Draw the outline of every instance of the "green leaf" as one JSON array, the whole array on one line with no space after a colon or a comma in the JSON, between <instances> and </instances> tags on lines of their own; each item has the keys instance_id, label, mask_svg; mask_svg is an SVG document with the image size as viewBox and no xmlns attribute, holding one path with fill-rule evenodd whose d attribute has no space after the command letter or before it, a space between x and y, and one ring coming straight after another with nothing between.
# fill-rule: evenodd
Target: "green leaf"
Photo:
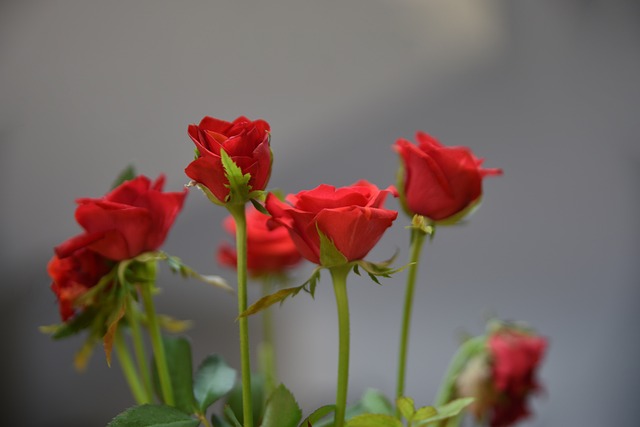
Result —
<instances>
[{"instance_id":1,"label":"green leaf","mask_svg":"<svg viewBox=\"0 0 640 427\"><path fill-rule=\"evenodd\" d=\"M364 414L377 414L394 416L394 408L389 400L380 392L374 389L366 389L360 400L355 405L350 405L347 409L345 418L348 420L357 416ZM312 425L315 427L326 427L333 426L333 418L326 418Z\"/></svg>"},{"instance_id":2,"label":"green leaf","mask_svg":"<svg viewBox=\"0 0 640 427\"><path fill-rule=\"evenodd\" d=\"M302 413L291 392L281 383L271 395L266 405L263 421L261 427L296 427L302 418Z\"/></svg>"},{"instance_id":3,"label":"green leaf","mask_svg":"<svg viewBox=\"0 0 640 427\"><path fill-rule=\"evenodd\" d=\"M212 285L229 292L235 293L234 289L230 286L227 283L222 277L214 275L202 275L183 263L181 259L177 257L169 255L163 252L156 252L155 255L158 259L166 261L172 272L179 274L184 278L193 278Z\"/></svg>"},{"instance_id":4,"label":"green leaf","mask_svg":"<svg viewBox=\"0 0 640 427\"><path fill-rule=\"evenodd\" d=\"M113 182L111 186L111 190L116 188L125 182L134 179L136 175L135 169L133 165L128 165L124 170L123 169Z\"/></svg>"},{"instance_id":5,"label":"green leaf","mask_svg":"<svg viewBox=\"0 0 640 427\"><path fill-rule=\"evenodd\" d=\"M242 427L241 423L238 420L231 406L227 405L226 405L224 409L224 412L226 416L229 421L233 426L234 427Z\"/></svg>"},{"instance_id":6,"label":"green leaf","mask_svg":"<svg viewBox=\"0 0 640 427\"><path fill-rule=\"evenodd\" d=\"M220 355L209 355L201 364L195 374L194 387L194 395L199 409L202 413L206 413L207 408L216 401L233 389L236 378L236 371L227 365Z\"/></svg>"},{"instance_id":7,"label":"green leaf","mask_svg":"<svg viewBox=\"0 0 640 427\"><path fill-rule=\"evenodd\" d=\"M301 423L299 427L307 427L316 425L317 422L329 414L335 411L335 405L326 405L317 409L312 413Z\"/></svg>"},{"instance_id":8,"label":"green leaf","mask_svg":"<svg viewBox=\"0 0 640 427\"><path fill-rule=\"evenodd\" d=\"M436 408L432 406L426 406L418 409L415 413L412 418L413 421L418 421L425 420L438 414L438 412Z\"/></svg>"},{"instance_id":9,"label":"green leaf","mask_svg":"<svg viewBox=\"0 0 640 427\"><path fill-rule=\"evenodd\" d=\"M389 400L379 391L374 389L367 389L364 393L361 399L360 404L364 407L365 412L369 413L378 414L393 415L394 411L393 407Z\"/></svg>"},{"instance_id":10,"label":"green leaf","mask_svg":"<svg viewBox=\"0 0 640 427\"><path fill-rule=\"evenodd\" d=\"M117 416L106 426L109 427L197 427L201 422L192 418L187 414L173 407L162 405L143 405L130 408Z\"/></svg>"},{"instance_id":11,"label":"green leaf","mask_svg":"<svg viewBox=\"0 0 640 427\"><path fill-rule=\"evenodd\" d=\"M234 204L243 205L251 199L250 194L251 187L249 184L251 177L250 173L243 174L242 170L225 151L221 148L220 152L222 164L225 172L225 176L229 182L229 194L226 201Z\"/></svg>"},{"instance_id":12,"label":"green leaf","mask_svg":"<svg viewBox=\"0 0 640 427\"><path fill-rule=\"evenodd\" d=\"M262 416L264 405L264 379L261 375L253 374L251 376L252 404L254 425L259 425L259 421ZM241 382L238 382L232 391L227 394L226 402L236 419L242 424L244 423L242 393L242 386Z\"/></svg>"},{"instance_id":13,"label":"green leaf","mask_svg":"<svg viewBox=\"0 0 640 427\"><path fill-rule=\"evenodd\" d=\"M211 417L211 421L212 427L233 427L230 423L225 420L225 419L213 414Z\"/></svg>"},{"instance_id":14,"label":"green leaf","mask_svg":"<svg viewBox=\"0 0 640 427\"><path fill-rule=\"evenodd\" d=\"M403 417L410 422L412 420L415 413L415 406L413 398L401 396L396 401L398 409Z\"/></svg>"},{"instance_id":15,"label":"green leaf","mask_svg":"<svg viewBox=\"0 0 640 427\"><path fill-rule=\"evenodd\" d=\"M316 223L316 227L320 240L320 262L323 267L332 267L344 265L348 263L348 259L337 249L335 245L319 228Z\"/></svg>"},{"instance_id":16,"label":"green leaf","mask_svg":"<svg viewBox=\"0 0 640 427\"><path fill-rule=\"evenodd\" d=\"M417 427L429 425L456 416L461 413L462 410L473 402L474 398L461 398L450 402L446 404L436 408L437 414L429 418L420 421L416 421L414 425Z\"/></svg>"},{"instance_id":17,"label":"green leaf","mask_svg":"<svg viewBox=\"0 0 640 427\"><path fill-rule=\"evenodd\" d=\"M296 287L282 289L271 294L261 298L257 301L251 305L242 313L237 317L246 317L257 313L265 309L278 302L283 303L288 297L297 295L304 287L304 285Z\"/></svg>"},{"instance_id":18,"label":"green leaf","mask_svg":"<svg viewBox=\"0 0 640 427\"><path fill-rule=\"evenodd\" d=\"M193 413L197 407L194 395L193 378L192 359L190 343L187 339L180 337L175 337L163 336L163 341L172 389L175 401L175 407L187 413ZM156 390L160 389L159 385L160 383L154 359L153 374L153 379Z\"/></svg>"},{"instance_id":19,"label":"green leaf","mask_svg":"<svg viewBox=\"0 0 640 427\"><path fill-rule=\"evenodd\" d=\"M391 415L375 414L364 414L355 417L347 421L346 427L403 427L403 423Z\"/></svg>"}]
</instances>

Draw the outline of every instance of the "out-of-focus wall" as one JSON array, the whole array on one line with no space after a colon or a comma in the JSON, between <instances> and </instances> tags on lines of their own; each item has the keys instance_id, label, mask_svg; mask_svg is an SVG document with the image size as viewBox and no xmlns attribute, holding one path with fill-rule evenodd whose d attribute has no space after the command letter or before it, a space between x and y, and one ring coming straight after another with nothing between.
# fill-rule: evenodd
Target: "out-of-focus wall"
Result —
<instances>
[{"instance_id":1,"label":"out-of-focus wall","mask_svg":"<svg viewBox=\"0 0 640 427\"><path fill-rule=\"evenodd\" d=\"M486 315L526 320L550 338L550 349L541 375L546 391L536 402L532 426L568 426L633 425L633 390L640 376L635 364L638 287L638 188L640 164L639 7L632 1L512 1L488 0L303 2L288 0L265 2L158 2L30 1L4 1L0 6L0 191L2 196L0 318L3 341L0 359L4 413L13 425L79 426L102 425L132 402L118 368L107 368L98 349L86 373L75 374L70 360L82 341L52 342L36 328L57 321L57 311L45 269L54 245L79 231L73 219L74 198L101 195L121 168L132 162L145 175L167 174L169 189L177 189L187 181L182 171L193 155L185 127L207 114L230 119L242 114L271 122L274 165L271 186L292 193L324 182L343 186L363 177L383 187L394 182L398 159L389 146L399 137L412 138L416 130L426 130L450 145L468 145L492 167L503 167L505 176L486 180L483 205L465 226L440 229L433 243L426 246L416 297L407 392L419 402L430 403L461 331L480 333ZM302 295L285 303L277 313L281 377L307 411L333 400L337 337L333 299L326 274L314 301ZM393 394L397 339L405 273L379 287L355 276L350 282L353 341L350 398L355 399L368 386ZM233 299L199 283L184 283L164 270L158 304L162 312L197 322L192 332L196 362L209 352L218 352L238 366ZM213 252L223 236L220 225L225 213L193 190L164 248L203 272L234 276L214 263ZM401 216L369 258L379 261L403 247L398 263L406 262L407 218ZM301 282L312 268L308 264L296 276Z\"/></svg>"}]
</instances>

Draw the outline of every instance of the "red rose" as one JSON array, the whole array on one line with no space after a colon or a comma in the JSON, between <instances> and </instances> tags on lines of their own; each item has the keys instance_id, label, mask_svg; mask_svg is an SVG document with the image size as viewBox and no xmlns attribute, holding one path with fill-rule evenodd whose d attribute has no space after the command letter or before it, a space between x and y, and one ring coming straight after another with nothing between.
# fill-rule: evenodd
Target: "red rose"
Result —
<instances>
[{"instance_id":1,"label":"red rose","mask_svg":"<svg viewBox=\"0 0 640 427\"><path fill-rule=\"evenodd\" d=\"M266 208L273 217L272 221L285 227L289 232L300 253L307 259L320 265L320 238L318 230L328 237L348 261L360 260L370 251L379 240L386 229L390 226L397 216L397 212L383 208L383 204L387 195L393 193L391 189L381 190L366 181L360 181L350 186L336 189L335 187L323 184L312 190L304 191L286 198L292 205L283 202L270 193L266 200Z\"/></svg>"},{"instance_id":2,"label":"red rose","mask_svg":"<svg viewBox=\"0 0 640 427\"><path fill-rule=\"evenodd\" d=\"M267 226L270 216L268 216L252 208L246 214L247 230L247 265L249 273L253 276L258 276L266 274L279 274L299 263L302 257L285 228L280 227L273 229ZM237 264L237 254L235 248L227 244L223 244L218 251L218 259L221 264L235 268ZM228 216L224 222L224 227L231 235L235 235L235 222L232 216Z\"/></svg>"},{"instance_id":3,"label":"red rose","mask_svg":"<svg viewBox=\"0 0 640 427\"><path fill-rule=\"evenodd\" d=\"M229 182L225 175L221 159L221 150L225 151L241 170L243 174L252 174L249 183L252 191L264 190L270 178L272 158L270 146L270 126L266 121L262 120L251 121L245 117L239 117L232 122L225 121L207 116L202 119L199 125L191 124L188 129L189 135L197 147L197 158L186 167L185 172L191 179L207 187L214 196L222 203L226 203L229 192Z\"/></svg>"},{"instance_id":4,"label":"red rose","mask_svg":"<svg viewBox=\"0 0 640 427\"><path fill-rule=\"evenodd\" d=\"M55 255L50 261L47 268L49 274L53 281L51 285L51 289L57 296L61 318L65 321L72 317L75 313L74 301L97 283L110 269L110 262L103 257L87 249L82 248L67 257L62 259Z\"/></svg>"},{"instance_id":5,"label":"red rose","mask_svg":"<svg viewBox=\"0 0 640 427\"><path fill-rule=\"evenodd\" d=\"M512 329L505 328L500 330L489 337L488 344L491 360L493 386L499 397L492 408L491 427L507 427L528 416L529 412L527 402L528 396L539 389L539 385L536 379L535 374L544 354L547 344L544 338Z\"/></svg>"},{"instance_id":6,"label":"red rose","mask_svg":"<svg viewBox=\"0 0 640 427\"><path fill-rule=\"evenodd\" d=\"M545 351L547 343L544 338L514 328L504 327L490 335L487 341L487 352L479 355L470 360L458 378L457 383L458 395L476 397L471 409L476 418L487 420L491 427L509 427L529 416L528 399L531 394L541 389L536 379L536 373Z\"/></svg>"},{"instance_id":7,"label":"red rose","mask_svg":"<svg viewBox=\"0 0 640 427\"><path fill-rule=\"evenodd\" d=\"M187 192L162 192L165 179L162 175L153 183L144 175L125 182L100 199L77 199L78 207L75 214L77 222L84 228L85 233L72 238L55 248L58 258L64 258L85 247L109 259L116 261L134 258L144 252L157 250L164 241L169 230L182 207Z\"/></svg>"},{"instance_id":8,"label":"red rose","mask_svg":"<svg viewBox=\"0 0 640 427\"><path fill-rule=\"evenodd\" d=\"M404 139L397 140L394 148L400 155L404 169L399 188L402 203L408 212L424 216L435 222L447 220L454 222L462 217L479 202L482 194L482 180L485 176L502 174L501 169L485 169L481 167L483 160L477 158L467 147L445 147L434 138L423 132L418 132L416 138L420 145L416 146Z\"/></svg>"}]
</instances>

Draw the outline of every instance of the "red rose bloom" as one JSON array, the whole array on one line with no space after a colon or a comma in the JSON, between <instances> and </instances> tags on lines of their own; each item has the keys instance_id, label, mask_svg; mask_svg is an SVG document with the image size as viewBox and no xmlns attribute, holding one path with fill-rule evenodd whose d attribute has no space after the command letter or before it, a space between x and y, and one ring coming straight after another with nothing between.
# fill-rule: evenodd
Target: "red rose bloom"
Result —
<instances>
[{"instance_id":1,"label":"red rose bloom","mask_svg":"<svg viewBox=\"0 0 640 427\"><path fill-rule=\"evenodd\" d=\"M485 169L481 167L483 160L475 157L471 150L465 147L446 147L442 145L434 138L422 132L418 132L416 136L419 145L417 146L404 139L397 140L394 148L400 155L404 169L399 188L402 203L408 212L424 216L435 222L447 220L455 221L454 215L462 216L478 203L482 194L482 180L485 176L502 174L501 169Z\"/></svg>"},{"instance_id":2,"label":"red rose bloom","mask_svg":"<svg viewBox=\"0 0 640 427\"><path fill-rule=\"evenodd\" d=\"M487 352L472 358L459 376L457 382L457 388L459 396L476 398L470 410L480 420L487 420L490 427L509 427L529 416L528 399L531 394L541 389L536 379L536 372L544 354L547 344L544 338L514 328L504 327L490 335L487 341Z\"/></svg>"},{"instance_id":3,"label":"red rose bloom","mask_svg":"<svg viewBox=\"0 0 640 427\"><path fill-rule=\"evenodd\" d=\"M56 294L58 301L60 314L63 321L66 321L75 314L74 301L97 283L110 269L110 262L103 257L87 249L82 248L67 257L62 259L55 255L50 261L47 269L49 274L53 281L51 285L52 291Z\"/></svg>"},{"instance_id":4,"label":"red rose bloom","mask_svg":"<svg viewBox=\"0 0 640 427\"><path fill-rule=\"evenodd\" d=\"M328 237L349 262L364 258L379 240L386 229L390 227L397 216L397 212L383 208L383 204L387 195L392 193L391 189L381 190L366 181L360 181L350 186L336 189L335 187L323 184L312 190L301 192L295 195L289 195L287 199L291 204L284 203L270 193L266 200L266 208L272 216L273 223L284 226L288 231L303 257L320 265L320 238L318 230Z\"/></svg>"},{"instance_id":5,"label":"red rose bloom","mask_svg":"<svg viewBox=\"0 0 640 427\"><path fill-rule=\"evenodd\" d=\"M229 194L229 182L225 175L221 159L221 150L225 151L241 170L243 174L252 174L249 183L252 191L264 190L270 178L272 158L270 146L270 126L266 121L262 120L251 121L245 117L239 117L232 122L225 121L207 116L202 119L199 125L191 124L188 129L189 135L197 147L197 158L186 167L185 172L191 179L207 187L214 196L222 203L227 202L226 198Z\"/></svg>"},{"instance_id":6,"label":"red rose bloom","mask_svg":"<svg viewBox=\"0 0 640 427\"><path fill-rule=\"evenodd\" d=\"M78 207L75 214L77 222L84 228L85 233L72 238L55 248L58 258L66 258L81 248L85 247L111 260L118 261L134 258L144 252L157 250L164 241L169 230L182 207L187 192L162 192L165 179L161 175L153 184L146 176L139 176L131 180L125 182L100 199L77 199Z\"/></svg>"},{"instance_id":7,"label":"red rose bloom","mask_svg":"<svg viewBox=\"0 0 640 427\"><path fill-rule=\"evenodd\" d=\"M251 208L246 214L247 230L247 267L250 274L255 277L267 274L281 274L287 269L294 266L300 262L302 257L285 228L280 227L273 229L268 226L269 216ZM223 244L218 251L218 259L221 264L235 268L237 264L237 254L235 248L227 244ZM235 222L232 216L228 216L224 222L224 227L231 235L235 235Z\"/></svg>"},{"instance_id":8,"label":"red rose bloom","mask_svg":"<svg viewBox=\"0 0 640 427\"><path fill-rule=\"evenodd\" d=\"M489 337L488 344L491 359L493 387L499 396L492 409L491 427L506 427L512 425L530 415L527 403L528 396L540 388L535 376L536 371L546 349L546 342L545 338L506 328L495 333Z\"/></svg>"}]
</instances>

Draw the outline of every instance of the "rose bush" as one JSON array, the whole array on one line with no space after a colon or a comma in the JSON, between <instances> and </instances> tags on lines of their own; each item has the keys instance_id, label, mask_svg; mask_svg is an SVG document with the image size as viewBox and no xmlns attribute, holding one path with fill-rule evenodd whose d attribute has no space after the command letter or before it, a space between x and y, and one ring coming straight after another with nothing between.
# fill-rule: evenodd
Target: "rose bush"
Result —
<instances>
[{"instance_id":1,"label":"rose bush","mask_svg":"<svg viewBox=\"0 0 640 427\"><path fill-rule=\"evenodd\" d=\"M398 139L394 147L401 157L402 165L399 187L401 202L410 215L417 214L424 216L435 222L454 222L465 216L480 200L482 193L482 181L485 176L502 174L501 169L486 169L481 167L483 160L477 158L467 147L447 147L442 145L434 138L423 132L418 132L416 138L418 142L417 146L404 139Z\"/></svg>"},{"instance_id":2,"label":"rose bush","mask_svg":"<svg viewBox=\"0 0 640 427\"><path fill-rule=\"evenodd\" d=\"M220 203L226 203L229 192L229 182L225 174L221 158L221 150L225 151L241 170L243 174L249 173L251 177L249 183L252 191L264 190L270 178L272 158L270 146L270 126L266 121L262 120L251 121L245 117L239 117L232 122L228 122L213 117L205 116L198 125L193 124L189 126L188 132L197 149L197 158L188 165L185 172L191 179L207 188Z\"/></svg>"},{"instance_id":3,"label":"rose bush","mask_svg":"<svg viewBox=\"0 0 640 427\"><path fill-rule=\"evenodd\" d=\"M281 274L301 261L302 257L286 229L281 227L275 228L268 227L269 216L262 213L251 207L246 213L247 233L247 267L250 274L255 277L271 274ZM224 265L235 268L237 264L237 254L235 248L229 244L223 243L218 250L218 261ZM234 236L236 231L235 221L232 216L228 216L224 221L223 225L228 233Z\"/></svg>"},{"instance_id":4,"label":"rose bush","mask_svg":"<svg viewBox=\"0 0 640 427\"><path fill-rule=\"evenodd\" d=\"M118 261L133 258L144 252L157 250L164 241L170 228L181 209L186 195L186 190L182 192L162 192L165 180L162 175L153 183L146 177L142 175L123 183L100 199L83 198L77 200L78 205L75 215L77 221L86 232L68 240L55 248L56 257L65 258L72 255L81 248L87 248L111 260Z\"/></svg>"},{"instance_id":5,"label":"rose bush","mask_svg":"<svg viewBox=\"0 0 640 427\"><path fill-rule=\"evenodd\" d=\"M397 212L383 207L386 196L393 193L392 189L381 190L376 186L365 181L360 181L350 186L339 188L323 184L312 190L304 191L287 197L288 204L281 201L271 193L267 196L265 208L272 214L272 224L283 226L287 229L303 257L317 264L321 264L319 231L329 238L341 254L349 261L359 260L365 257L397 217Z\"/></svg>"},{"instance_id":6,"label":"rose bush","mask_svg":"<svg viewBox=\"0 0 640 427\"><path fill-rule=\"evenodd\" d=\"M103 257L94 252L84 248L80 248L68 257L64 258L60 258L55 255L50 261L47 267L48 274L52 279L51 289L55 294L57 298L59 306L59 310L62 321L66 321L72 317L76 311L74 304L75 300L89 289L97 284L104 275L108 272L111 267L111 262Z\"/></svg>"},{"instance_id":7,"label":"rose bush","mask_svg":"<svg viewBox=\"0 0 640 427\"><path fill-rule=\"evenodd\" d=\"M529 416L528 400L531 394L541 389L535 375L542 360L547 344L546 339L527 331L511 327L502 327L491 333L486 342L486 351L476 356L469 361L457 380L458 396L475 397L471 410L478 420L486 420L491 427L509 427Z\"/></svg>"}]
</instances>

